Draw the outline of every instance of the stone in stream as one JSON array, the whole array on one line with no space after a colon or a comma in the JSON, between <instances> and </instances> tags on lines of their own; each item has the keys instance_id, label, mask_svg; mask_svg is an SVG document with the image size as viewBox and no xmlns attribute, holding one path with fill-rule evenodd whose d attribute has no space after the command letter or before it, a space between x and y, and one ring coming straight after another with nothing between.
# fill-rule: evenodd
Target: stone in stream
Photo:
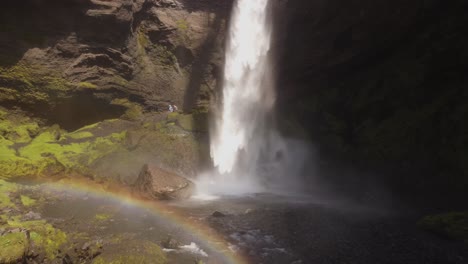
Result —
<instances>
[{"instance_id":1,"label":"stone in stream","mask_svg":"<svg viewBox=\"0 0 468 264\"><path fill-rule=\"evenodd\" d=\"M178 241L171 237L168 237L167 239L162 242L162 246L167 249L178 249L181 245Z\"/></svg>"},{"instance_id":2,"label":"stone in stream","mask_svg":"<svg viewBox=\"0 0 468 264\"><path fill-rule=\"evenodd\" d=\"M212 213L212 216L218 218L225 217L226 215L218 211L216 211Z\"/></svg>"},{"instance_id":3,"label":"stone in stream","mask_svg":"<svg viewBox=\"0 0 468 264\"><path fill-rule=\"evenodd\" d=\"M191 197L195 189L194 183L186 178L164 170L156 166L146 164L142 169L134 185L134 189L140 194L153 199L164 200L174 200L187 199Z\"/></svg>"}]
</instances>

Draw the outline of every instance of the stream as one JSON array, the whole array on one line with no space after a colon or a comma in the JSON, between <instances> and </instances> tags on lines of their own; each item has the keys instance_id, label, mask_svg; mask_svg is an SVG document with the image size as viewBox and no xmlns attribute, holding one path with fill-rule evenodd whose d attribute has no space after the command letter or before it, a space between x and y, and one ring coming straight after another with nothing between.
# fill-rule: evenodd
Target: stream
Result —
<instances>
[{"instance_id":1,"label":"stream","mask_svg":"<svg viewBox=\"0 0 468 264\"><path fill-rule=\"evenodd\" d=\"M98 194L93 191L67 191L44 185L39 186L25 187L24 192L30 192L29 188L34 188L35 194L41 193L44 202L36 209L43 219L68 233L81 234L73 236L71 243L80 248L93 241L98 241L102 246L96 255L101 255L122 253L122 246L143 240L150 241L162 247L167 255L168 263L286 263L416 263L468 263L468 254L463 246L456 242L445 240L416 229L417 216L403 215L381 209L376 209L336 200L305 196L291 197L266 194L254 194L241 197L226 196L213 200L191 200L165 203L161 213L103 193ZM213 239L196 229L187 228L189 222L208 228L217 234L218 243L224 243L230 252L223 251L211 246L208 240ZM230 254L240 256L238 260L225 257ZM172 213L179 214L180 218L166 217ZM116 240L120 246L111 242Z\"/></svg>"}]
</instances>

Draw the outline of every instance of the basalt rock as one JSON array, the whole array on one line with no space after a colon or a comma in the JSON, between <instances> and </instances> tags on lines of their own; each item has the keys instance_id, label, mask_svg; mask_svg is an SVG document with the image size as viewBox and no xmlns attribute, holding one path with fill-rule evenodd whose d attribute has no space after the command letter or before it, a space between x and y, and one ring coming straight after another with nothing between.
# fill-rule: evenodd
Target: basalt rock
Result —
<instances>
[{"instance_id":1,"label":"basalt rock","mask_svg":"<svg viewBox=\"0 0 468 264\"><path fill-rule=\"evenodd\" d=\"M195 187L194 183L183 177L152 165L145 165L142 169L134 185L134 189L140 194L149 198L161 200L172 200L187 199L191 197L194 191Z\"/></svg>"},{"instance_id":2,"label":"basalt rock","mask_svg":"<svg viewBox=\"0 0 468 264\"><path fill-rule=\"evenodd\" d=\"M71 118L81 125L121 116L123 111L112 106L112 100L127 98L147 111L166 110L167 102L172 102L189 111L198 107L205 107L208 100L206 96L219 86L219 71L215 70L222 67L224 38L231 0L189 1L163 0L68 0L60 1L28 0L19 3L11 2L3 5L0 13L0 104L11 108L18 107L63 126L64 118L55 118L53 113L63 112L62 108L76 114ZM97 119L94 113L103 113ZM69 130L78 128L70 125Z\"/></svg>"}]
</instances>

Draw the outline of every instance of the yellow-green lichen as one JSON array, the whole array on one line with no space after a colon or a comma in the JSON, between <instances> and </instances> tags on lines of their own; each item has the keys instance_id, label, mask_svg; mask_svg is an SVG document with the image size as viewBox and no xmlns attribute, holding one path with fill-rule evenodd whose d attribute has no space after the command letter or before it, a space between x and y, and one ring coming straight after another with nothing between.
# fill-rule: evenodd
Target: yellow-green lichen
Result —
<instances>
[{"instance_id":1,"label":"yellow-green lichen","mask_svg":"<svg viewBox=\"0 0 468 264\"><path fill-rule=\"evenodd\" d=\"M10 193L17 191L17 185L13 183L8 182L0 179L0 208L8 208L8 207L12 208L16 207L14 203L11 200L9 196Z\"/></svg>"},{"instance_id":2,"label":"yellow-green lichen","mask_svg":"<svg viewBox=\"0 0 468 264\"><path fill-rule=\"evenodd\" d=\"M0 95L0 99L7 100L15 100L24 103L32 104L38 101L47 102L47 101L52 93L62 92L67 90L71 87L68 81L61 77L61 73L53 69L47 68L37 64L19 63L11 67L0 67L0 79L5 87L1 88L6 97Z\"/></svg>"},{"instance_id":3,"label":"yellow-green lichen","mask_svg":"<svg viewBox=\"0 0 468 264\"><path fill-rule=\"evenodd\" d=\"M93 89L99 88L98 87L98 86L92 83L88 82L82 82L78 83L78 86L82 88Z\"/></svg>"},{"instance_id":4,"label":"yellow-green lichen","mask_svg":"<svg viewBox=\"0 0 468 264\"><path fill-rule=\"evenodd\" d=\"M90 130L98 127L101 123L97 123L89 125L88 125L77 130L71 133L73 133L80 132L86 130Z\"/></svg>"},{"instance_id":5,"label":"yellow-green lichen","mask_svg":"<svg viewBox=\"0 0 468 264\"><path fill-rule=\"evenodd\" d=\"M20 197L21 203L24 205L22 206L28 207L32 206L36 204L36 200L29 197L25 195L21 195Z\"/></svg>"},{"instance_id":6,"label":"yellow-green lichen","mask_svg":"<svg viewBox=\"0 0 468 264\"><path fill-rule=\"evenodd\" d=\"M175 112L171 113L170 112L167 116L167 121L170 122L175 122L177 119L179 115L179 113Z\"/></svg>"},{"instance_id":7,"label":"yellow-green lichen","mask_svg":"<svg viewBox=\"0 0 468 264\"><path fill-rule=\"evenodd\" d=\"M32 137L36 135L39 131L39 127L37 123L30 120L29 118L12 115L7 116L7 114L4 114L4 117L0 118L0 133L3 137L16 143L25 143L30 141Z\"/></svg>"},{"instance_id":8,"label":"yellow-green lichen","mask_svg":"<svg viewBox=\"0 0 468 264\"><path fill-rule=\"evenodd\" d=\"M464 239L468 241L468 212L451 212L451 213L435 215L427 216L423 218L418 222L418 226L421 228L437 234L451 238L458 239Z\"/></svg>"},{"instance_id":9,"label":"yellow-green lichen","mask_svg":"<svg viewBox=\"0 0 468 264\"><path fill-rule=\"evenodd\" d=\"M167 262L166 256L159 246L151 242L147 241L130 241L125 244L125 248L120 248L117 246L119 253L107 254L103 254L93 260L92 264L125 264L129 263L150 264L163 264Z\"/></svg>"},{"instance_id":10,"label":"yellow-green lichen","mask_svg":"<svg viewBox=\"0 0 468 264\"><path fill-rule=\"evenodd\" d=\"M70 134L66 134L57 127L51 127L36 137L28 144L18 149L18 153L12 148L13 142L0 137L0 177L5 179L14 177L25 176L42 176L55 175L64 171L74 169L79 171L83 170L86 171L88 166L97 159L106 155L122 147L121 143L125 140L126 132L114 133L104 137L91 138L92 134L86 131L76 132ZM69 138L76 139L90 139L85 141L68 143L60 140L61 138L65 139Z\"/></svg>"},{"instance_id":11,"label":"yellow-green lichen","mask_svg":"<svg viewBox=\"0 0 468 264\"><path fill-rule=\"evenodd\" d=\"M79 132L75 132L67 134L66 137L74 139L81 139L90 138L94 136L91 132L87 131L77 131Z\"/></svg>"},{"instance_id":12,"label":"yellow-green lichen","mask_svg":"<svg viewBox=\"0 0 468 264\"><path fill-rule=\"evenodd\" d=\"M176 21L178 30L185 31L187 31L189 29L189 25L187 21L183 19Z\"/></svg>"},{"instance_id":13,"label":"yellow-green lichen","mask_svg":"<svg viewBox=\"0 0 468 264\"><path fill-rule=\"evenodd\" d=\"M192 132L207 132L208 128L208 115L206 114L191 114L187 115L181 115L177 116L176 121L177 125L184 129L184 130Z\"/></svg>"},{"instance_id":14,"label":"yellow-green lichen","mask_svg":"<svg viewBox=\"0 0 468 264\"><path fill-rule=\"evenodd\" d=\"M49 260L54 260L59 252L61 247L67 240L67 236L64 232L60 230L55 228L44 220L28 221L10 220L7 224L8 227L17 228L23 228L30 231L30 237L34 247L38 248L43 251Z\"/></svg>"},{"instance_id":15,"label":"yellow-green lichen","mask_svg":"<svg viewBox=\"0 0 468 264\"><path fill-rule=\"evenodd\" d=\"M111 214L107 214L103 213L101 214L97 214L95 215L95 219L98 221L104 221L109 220L112 216Z\"/></svg>"},{"instance_id":16,"label":"yellow-green lichen","mask_svg":"<svg viewBox=\"0 0 468 264\"><path fill-rule=\"evenodd\" d=\"M10 233L0 236L0 263L19 263L23 257L27 250L28 246L28 241L25 233L19 232L14 233Z\"/></svg>"},{"instance_id":17,"label":"yellow-green lichen","mask_svg":"<svg viewBox=\"0 0 468 264\"><path fill-rule=\"evenodd\" d=\"M140 118L142 116L143 112L143 108L138 104L134 102L132 102L127 99L123 98L118 98L120 99L114 99L111 103L111 104L123 106L127 108L126 112L125 113L122 117L122 118L130 120L136 120Z\"/></svg>"},{"instance_id":18,"label":"yellow-green lichen","mask_svg":"<svg viewBox=\"0 0 468 264\"><path fill-rule=\"evenodd\" d=\"M139 35L137 36L139 47L140 47L140 51L144 51L144 49L148 46L149 42L148 38L145 33L144 33L142 29L139 29L137 33Z\"/></svg>"}]
</instances>

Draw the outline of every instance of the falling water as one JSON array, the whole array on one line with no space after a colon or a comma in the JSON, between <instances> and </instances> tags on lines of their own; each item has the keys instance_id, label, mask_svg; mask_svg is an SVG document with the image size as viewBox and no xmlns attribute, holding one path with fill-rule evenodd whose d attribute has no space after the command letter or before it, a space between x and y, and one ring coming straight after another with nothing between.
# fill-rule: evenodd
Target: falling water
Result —
<instances>
[{"instance_id":1,"label":"falling water","mask_svg":"<svg viewBox=\"0 0 468 264\"><path fill-rule=\"evenodd\" d=\"M239 0L235 9L231 23L229 43L227 49L224 82L222 113L216 124L216 133L213 139L211 153L214 164L221 174L231 173L238 162L240 150L250 150L245 154L253 154L252 151L259 151L248 147L254 138L259 128L263 125L266 114L272 106L268 98L272 96L272 91L268 81L269 76L268 53L270 48L271 34L266 13L267 4L268 0Z\"/></svg>"},{"instance_id":2,"label":"falling water","mask_svg":"<svg viewBox=\"0 0 468 264\"><path fill-rule=\"evenodd\" d=\"M272 112L274 104L275 96L271 73L270 51L272 31L268 8L268 0L237 0L233 12L229 32L224 73L223 94L221 106L215 121L215 128L211 135L211 155L215 169L209 176L205 177L197 185L206 192L215 192L227 194L238 194L263 191L281 171L283 165L278 162L284 158L285 143L278 134L273 124Z\"/></svg>"}]
</instances>

